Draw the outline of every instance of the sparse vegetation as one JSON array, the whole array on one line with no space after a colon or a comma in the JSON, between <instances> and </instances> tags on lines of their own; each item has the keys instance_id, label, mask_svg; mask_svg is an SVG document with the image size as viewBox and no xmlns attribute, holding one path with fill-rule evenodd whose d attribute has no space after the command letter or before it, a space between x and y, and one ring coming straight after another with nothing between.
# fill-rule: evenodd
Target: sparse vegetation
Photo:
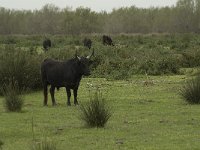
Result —
<instances>
[{"instance_id":1,"label":"sparse vegetation","mask_svg":"<svg viewBox=\"0 0 200 150\"><path fill-rule=\"evenodd\" d=\"M57 146L55 142L55 141L49 139L49 138L45 138L41 140L36 142L33 142L32 149L33 150L57 150Z\"/></svg>"}]
</instances>

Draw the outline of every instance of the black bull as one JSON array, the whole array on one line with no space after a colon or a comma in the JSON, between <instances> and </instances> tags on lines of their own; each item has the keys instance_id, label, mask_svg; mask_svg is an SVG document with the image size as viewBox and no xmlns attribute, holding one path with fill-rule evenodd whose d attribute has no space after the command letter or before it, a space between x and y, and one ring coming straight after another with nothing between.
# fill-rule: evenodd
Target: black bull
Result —
<instances>
[{"instance_id":1,"label":"black bull","mask_svg":"<svg viewBox=\"0 0 200 150\"><path fill-rule=\"evenodd\" d=\"M56 105L56 102L54 96L55 88L64 87L66 88L67 95L68 101L67 100L67 105L71 105L70 101L71 93L71 89L73 90L74 98L74 104L76 105L78 104L77 97L77 93L80 81L83 75L87 76L90 75L89 65L90 59L91 56L94 55L94 50L91 55L86 57L78 57L76 54L76 57L72 59L65 61L57 61L50 59L46 59L42 62L41 67L41 73L43 85L44 95L44 103L45 107L47 105L48 97L48 85L51 85L50 90L51 97L52 101L52 105Z\"/></svg>"},{"instance_id":2,"label":"black bull","mask_svg":"<svg viewBox=\"0 0 200 150\"><path fill-rule=\"evenodd\" d=\"M88 47L90 49L92 45L92 43L91 39L85 38L83 41L85 47Z\"/></svg>"},{"instance_id":3,"label":"black bull","mask_svg":"<svg viewBox=\"0 0 200 150\"><path fill-rule=\"evenodd\" d=\"M45 51L49 50L47 49L51 47L51 40L49 39L45 39L43 42L43 47Z\"/></svg>"},{"instance_id":4,"label":"black bull","mask_svg":"<svg viewBox=\"0 0 200 150\"><path fill-rule=\"evenodd\" d=\"M103 39L103 44L106 45L110 45L114 46L113 42L111 38L111 37L104 35L103 34L102 41Z\"/></svg>"}]
</instances>

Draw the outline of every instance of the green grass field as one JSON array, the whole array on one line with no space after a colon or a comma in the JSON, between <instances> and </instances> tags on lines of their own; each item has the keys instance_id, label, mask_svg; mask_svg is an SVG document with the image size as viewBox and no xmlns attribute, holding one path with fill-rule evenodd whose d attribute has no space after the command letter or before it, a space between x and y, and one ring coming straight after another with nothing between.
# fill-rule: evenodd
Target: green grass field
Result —
<instances>
[{"instance_id":1,"label":"green grass field","mask_svg":"<svg viewBox=\"0 0 200 150\"><path fill-rule=\"evenodd\" d=\"M58 149L63 150L69 149L74 150L84 150L104 149L108 150L117 149L171 149L199 149L200 145L200 112L199 105L189 105L183 101L179 94L182 85L188 77L184 75L166 76L149 76L148 79L144 76L137 76L133 77L127 81L109 81L104 79L92 78L84 78L81 82L79 89L78 98L80 104L86 103L89 99L90 94L87 83L91 84L95 87L100 87L104 97L112 108L112 116L105 128L89 128L85 127L83 122L79 118L79 106L66 107L66 101L67 97L64 88L55 93L58 106L52 107L49 94L49 107L43 107L43 98L42 91L31 93L24 95L25 105L21 113L14 113L6 112L3 106L3 97L0 98L0 140L4 142L3 149L8 150L30 150L33 139L38 142L45 138L55 141Z\"/></svg>"}]
</instances>

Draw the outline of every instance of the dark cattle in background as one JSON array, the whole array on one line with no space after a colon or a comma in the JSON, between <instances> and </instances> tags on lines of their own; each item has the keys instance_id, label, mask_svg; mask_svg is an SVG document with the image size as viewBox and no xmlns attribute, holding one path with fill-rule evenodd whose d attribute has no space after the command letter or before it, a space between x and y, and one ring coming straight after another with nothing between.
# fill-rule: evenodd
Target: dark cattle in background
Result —
<instances>
[{"instance_id":1,"label":"dark cattle in background","mask_svg":"<svg viewBox=\"0 0 200 150\"><path fill-rule=\"evenodd\" d=\"M91 39L85 38L83 41L84 46L89 48L90 50L92 43Z\"/></svg>"},{"instance_id":2,"label":"dark cattle in background","mask_svg":"<svg viewBox=\"0 0 200 150\"><path fill-rule=\"evenodd\" d=\"M111 37L104 35L103 36L103 44L106 45L110 45L114 46L113 42L111 38Z\"/></svg>"},{"instance_id":3,"label":"dark cattle in background","mask_svg":"<svg viewBox=\"0 0 200 150\"><path fill-rule=\"evenodd\" d=\"M91 56L94 55L94 49L92 53L92 54L86 57L79 57L76 53L76 57L65 61L58 61L50 59L46 59L42 62L41 67L41 75L43 84L44 92L44 105L47 105L48 97L47 98L48 92L48 85L51 85L50 90L51 97L53 106L54 105L56 105L56 100L55 102L54 94L55 88L65 87L66 89L68 100L66 104L71 105L70 101L71 93L71 89L73 90L74 98L74 105L78 104L77 97L77 93L80 81L83 75L86 76L90 75L89 64Z\"/></svg>"},{"instance_id":4,"label":"dark cattle in background","mask_svg":"<svg viewBox=\"0 0 200 150\"><path fill-rule=\"evenodd\" d=\"M46 52L51 46L51 40L49 39L45 39L43 42L43 47Z\"/></svg>"}]
</instances>

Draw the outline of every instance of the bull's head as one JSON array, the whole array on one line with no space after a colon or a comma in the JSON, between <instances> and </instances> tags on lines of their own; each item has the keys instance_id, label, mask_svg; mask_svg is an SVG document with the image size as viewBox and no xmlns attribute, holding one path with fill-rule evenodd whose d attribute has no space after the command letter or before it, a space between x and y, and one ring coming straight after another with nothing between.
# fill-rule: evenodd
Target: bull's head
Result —
<instances>
[{"instance_id":1,"label":"bull's head","mask_svg":"<svg viewBox=\"0 0 200 150\"><path fill-rule=\"evenodd\" d=\"M89 76L90 74L90 68L89 70L90 60L91 58L94 54L94 48L92 52L92 53L86 57L79 57L77 54L77 50L75 56L78 60L78 65L80 66L80 70L82 75Z\"/></svg>"}]
</instances>

